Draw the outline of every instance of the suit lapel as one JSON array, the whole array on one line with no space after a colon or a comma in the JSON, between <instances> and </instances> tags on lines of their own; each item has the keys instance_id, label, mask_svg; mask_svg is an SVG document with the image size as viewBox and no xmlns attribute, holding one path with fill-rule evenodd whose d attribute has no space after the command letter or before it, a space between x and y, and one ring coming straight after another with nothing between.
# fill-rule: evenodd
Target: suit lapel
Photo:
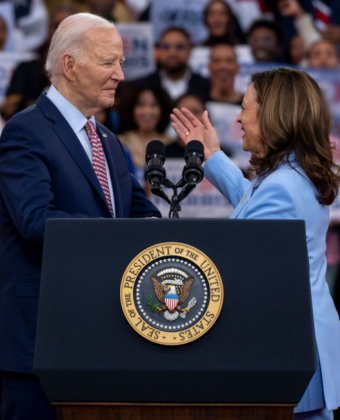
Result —
<instances>
[{"instance_id":1,"label":"suit lapel","mask_svg":"<svg viewBox=\"0 0 340 420\"><path fill-rule=\"evenodd\" d=\"M107 203L99 181L95 173L92 165L78 138L68 123L59 111L49 99L43 94L37 99L37 104L45 115L47 117L55 122L53 129L59 138L71 155L88 180L101 197L107 207Z\"/></svg>"},{"instance_id":2,"label":"suit lapel","mask_svg":"<svg viewBox=\"0 0 340 420\"><path fill-rule=\"evenodd\" d=\"M105 155L109 169L113 190L115 205L115 217L123 217L123 207L120 186L115 168L113 156L112 156L109 145L109 139L105 133L101 131L97 124L96 129L102 143Z\"/></svg>"}]
</instances>

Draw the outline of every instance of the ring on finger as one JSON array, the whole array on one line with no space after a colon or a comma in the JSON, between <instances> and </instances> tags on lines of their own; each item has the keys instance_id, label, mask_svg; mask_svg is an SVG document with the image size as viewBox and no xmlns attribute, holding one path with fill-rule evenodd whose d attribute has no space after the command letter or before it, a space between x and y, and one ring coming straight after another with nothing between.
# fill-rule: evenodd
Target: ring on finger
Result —
<instances>
[{"instance_id":1,"label":"ring on finger","mask_svg":"<svg viewBox=\"0 0 340 420\"><path fill-rule=\"evenodd\" d=\"M188 131L184 134L187 136L189 135L190 131Z\"/></svg>"}]
</instances>

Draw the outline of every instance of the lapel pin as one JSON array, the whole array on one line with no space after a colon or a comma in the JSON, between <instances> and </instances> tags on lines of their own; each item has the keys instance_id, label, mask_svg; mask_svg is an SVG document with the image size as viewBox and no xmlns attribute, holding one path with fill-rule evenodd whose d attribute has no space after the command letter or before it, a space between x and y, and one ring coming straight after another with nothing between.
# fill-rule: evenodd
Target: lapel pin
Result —
<instances>
[{"instance_id":1,"label":"lapel pin","mask_svg":"<svg viewBox=\"0 0 340 420\"><path fill-rule=\"evenodd\" d=\"M104 133L102 133L102 136L107 138L107 135Z\"/></svg>"}]
</instances>

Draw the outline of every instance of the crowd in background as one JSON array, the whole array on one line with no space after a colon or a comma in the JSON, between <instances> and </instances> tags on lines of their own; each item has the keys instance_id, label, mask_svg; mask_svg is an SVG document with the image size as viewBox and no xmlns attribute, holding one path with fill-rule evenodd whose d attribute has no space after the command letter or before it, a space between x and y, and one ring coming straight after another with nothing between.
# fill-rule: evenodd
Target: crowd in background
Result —
<instances>
[{"instance_id":1,"label":"crowd in background","mask_svg":"<svg viewBox=\"0 0 340 420\"><path fill-rule=\"evenodd\" d=\"M207 30L207 38L198 43L193 41L191 35L193 31L189 18L186 25L168 27L154 41L155 71L136 80L123 82L118 89L114 108L102 112L96 119L118 134L125 147L131 170L142 183L146 145L150 140L159 139L165 143L168 158L183 158L184 146L169 127L169 116L174 106L188 107L199 119L208 103L222 103L240 107L244 93L237 88L235 81L240 69L241 52L257 64L279 63L283 65L328 70L329 74L340 71L340 1L336 0L213 0L202 2L201 18ZM68 16L78 12L92 12L118 23L151 22L153 2L149 0L71 0L67 1L51 0L12 0L15 25L12 29L12 49L23 56L23 60L14 70L6 90L5 99L1 107L2 125L16 113L33 104L40 94L48 89L50 83L45 71L44 64L51 39L60 22ZM340 283L338 279L340 275L340 220L332 220L327 239L328 282L339 309ZM209 77L204 77L189 66L193 47L209 47L207 68ZM8 25L0 12L0 50L5 52L8 44ZM25 54L35 52L34 59L24 59ZM232 157L234 152L226 147L224 152ZM330 140L336 145L340 142L334 135ZM335 159L339 159L339 152L334 148Z\"/></svg>"}]
</instances>

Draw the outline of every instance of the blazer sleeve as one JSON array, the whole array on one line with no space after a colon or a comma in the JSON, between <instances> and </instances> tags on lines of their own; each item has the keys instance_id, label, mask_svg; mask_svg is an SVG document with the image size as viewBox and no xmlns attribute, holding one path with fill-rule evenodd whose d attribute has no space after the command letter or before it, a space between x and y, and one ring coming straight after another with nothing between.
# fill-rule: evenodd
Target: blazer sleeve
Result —
<instances>
[{"instance_id":1,"label":"blazer sleeve","mask_svg":"<svg viewBox=\"0 0 340 420\"><path fill-rule=\"evenodd\" d=\"M292 188L287 184L278 180L270 181L269 178L263 181L259 187L254 192L247 206L244 217L248 219L297 219L297 209Z\"/></svg>"},{"instance_id":2,"label":"blazer sleeve","mask_svg":"<svg viewBox=\"0 0 340 420\"><path fill-rule=\"evenodd\" d=\"M132 198L130 214L130 218L136 218L153 217L160 218L162 217L160 213L156 207L146 197L144 190L140 185L136 179L133 174L131 174L132 182Z\"/></svg>"},{"instance_id":3,"label":"blazer sleeve","mask_svg":"<svg viewBox=\"0 0 340 420\"><path fill-rule=\"evenodd\" d=\"M235 165L231 161L222 151L220 151L213 154L207 161L204 168L205 172L205 177L229 200L235 208L236 207L252 183L245 179L241 170Z\"/></svg>"},{"instance_id":4,"label":"blazer sleeve","mask_svg":"<svg viewBox=\"0 0 340 420\"><path fill-rule=\"evenodd\" d=\"M22 237L26 240L39 244L43 243L45 227L45 223L48 218L84 218L89 216L80 213L70 214L54 209L54 199L50 169L51 158L45 142L43 142L39 133L39 127L15 117L4 127L0 143L0 180L1 206L5 207L12 221Z\"/></svg>"}]
</instances>

